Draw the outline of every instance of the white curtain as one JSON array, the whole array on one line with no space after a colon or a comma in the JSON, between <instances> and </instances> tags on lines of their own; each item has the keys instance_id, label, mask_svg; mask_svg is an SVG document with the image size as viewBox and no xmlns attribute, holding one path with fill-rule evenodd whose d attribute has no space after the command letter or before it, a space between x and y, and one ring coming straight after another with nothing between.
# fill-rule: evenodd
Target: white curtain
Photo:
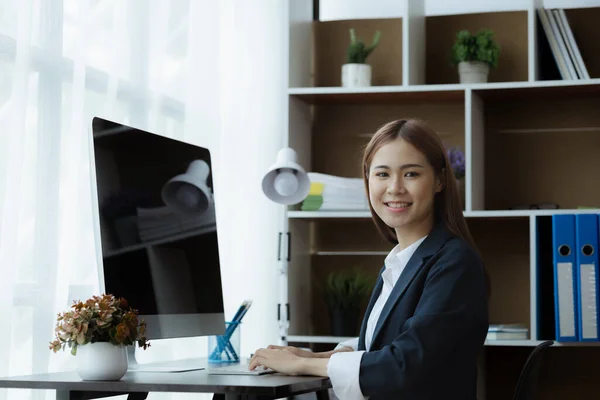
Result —
<instances>
[{"instance_id":1,"label":"white curtain","mask_svg":"<svg viewBox=\"0 0 600 400\"><path fill-rule=\"evenodd\" d=\"M91 117L98 116L211 148L213 158L222 272L226 312L230 317L245 298L254 301L242 327L242 355L277 341L278 333L275 309L277 301L276 247L281 208L263 197L259 180L283 143L282 134L285 130L287 70L287 0L0 0L0 377L74 369L74 358L67 352L54 354L48 349L57 313L66 309L73 299L82 299L98 292L97 265L94 244L90 168L88 154ZM150 352L138 351L140 361L206 355L206 338L155 341ZM0 390L0 399L54 399L53 391ZM198 396L151 394L149 398L203 398Z\"/></svg>"}]
</instances>

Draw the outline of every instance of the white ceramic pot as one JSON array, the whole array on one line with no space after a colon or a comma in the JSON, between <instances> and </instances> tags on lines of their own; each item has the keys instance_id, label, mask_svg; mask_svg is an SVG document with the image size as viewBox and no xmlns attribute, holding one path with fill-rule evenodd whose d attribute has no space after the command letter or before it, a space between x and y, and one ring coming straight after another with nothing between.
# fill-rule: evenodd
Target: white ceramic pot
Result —
<instances>
[{"instance_id":1,"label":"white ceramic pot","mask_svg":"<svg viewBox=\"0 0 600 400\"><path fill-rule=\"evenodd\" d=\"M124 376L128 368L128 364L126 346L116 346L110 343L104 342L97 342L79 346L77 347L76 360L76 371L82 380L119 380Z\"/></svg>"},{"instance_id":2,"label":"white ceramic pot","mask_svg":"<svg viewBox=\"0 0 600 400\"><path fill-rule=\"evenodd\" d=\"M460 79L460 83L484 83L488 81L489 69L489 65L485 63L481 62L460 62L458 66L459 75Z\"/></svg>"},{"instance_id":3,"label":"white ceramic pot","mask_svg":"<svg viewBox=\"0 0 600 400\"><path fill-rule=\"evenodd\" d=\"M342 65L342 87L366 87L371 86L371 66L368 64L349 63Z\"/></svg>"}]
</instances>

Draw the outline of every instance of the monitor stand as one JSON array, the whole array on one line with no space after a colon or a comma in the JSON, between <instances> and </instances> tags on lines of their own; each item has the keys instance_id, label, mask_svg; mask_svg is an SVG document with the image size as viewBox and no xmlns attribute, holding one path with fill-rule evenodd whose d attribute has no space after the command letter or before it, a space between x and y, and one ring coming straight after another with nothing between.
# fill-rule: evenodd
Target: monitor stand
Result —
<instances>
[{"instance_id":1,"label":"monitor stand","mask_svg":"<svg viewBox=\"0 0 600 400\"><path fill-rule=\"evenodd\" d=\"M135 345L127 346L128 367L128 371L135 372L182 372L198 370L203 370L207 368L208 362L206 358L186 359L162 362L150 363L145 363L141 364L137 362L135 355Z\"/></svg>"}]
</instances>

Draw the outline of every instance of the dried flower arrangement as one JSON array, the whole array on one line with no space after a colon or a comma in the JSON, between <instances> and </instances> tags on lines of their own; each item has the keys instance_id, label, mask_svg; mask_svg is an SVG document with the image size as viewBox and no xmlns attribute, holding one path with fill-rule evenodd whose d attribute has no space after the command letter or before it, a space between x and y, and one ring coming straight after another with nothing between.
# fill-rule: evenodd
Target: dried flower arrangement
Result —
<instances>
[{"instance_id":1,"label":"dried flower arrangement","mask_svg":"<svg viewBox=\"0 0 600 400\"><path fill-rule=\"evenodd\" d=\"M76 355L77 347L85 344L99 342L109 342L115 345L132 345L137 342L139 347L146 349L150 345L145 336L146 330L146 323L138 318L138 312L130 307L124 298L117 298L109 293L101 296L94 296L84 302L75 301L70 310L59 314L57 320L55 331L55 340L51 342L49 347L54 353L68 346L71 350L71 354Z\"/></svg>"}]
</instances>

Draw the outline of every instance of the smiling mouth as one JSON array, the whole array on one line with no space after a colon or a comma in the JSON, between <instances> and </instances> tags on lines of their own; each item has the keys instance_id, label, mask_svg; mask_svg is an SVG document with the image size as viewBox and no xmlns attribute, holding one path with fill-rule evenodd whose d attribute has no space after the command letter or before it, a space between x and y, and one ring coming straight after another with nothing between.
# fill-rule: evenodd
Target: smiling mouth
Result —
<instances>
[{"instance_id":1,"label":"smiling mouth","mask_svg":"<svg viewBox=\"0 0 600 400\"><path fill-rule=\"evenodd\" d=\"M407 208L413 204L409 202L384 202L384 204L388 207L392 209L403 209Z\"/></svg>"}]
</instances>

